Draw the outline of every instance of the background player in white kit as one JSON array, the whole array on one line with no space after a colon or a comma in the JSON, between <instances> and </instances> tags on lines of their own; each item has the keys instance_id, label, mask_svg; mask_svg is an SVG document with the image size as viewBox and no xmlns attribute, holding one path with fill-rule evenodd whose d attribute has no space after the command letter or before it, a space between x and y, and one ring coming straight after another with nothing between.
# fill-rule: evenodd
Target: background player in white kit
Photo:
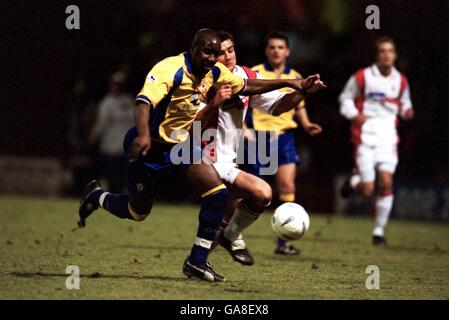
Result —
<instances>
[{"instance_id":1,"label":"background player in white kit","mask_svg":"<svg viewBox=\"0 0 449 320\"><path fill-rule=\"evenodd\" d=\"M410 120L414 117L408 81L406 77L395 68L397 56L395 41L389 37L382 37L376 41L376 62L371 66L360 70L351 76L339 98L340 106L340 113L351 122L351 139L354 147L355 173L342 189L342 196L349 196L354 190L364 197L372 197L377 190L375 207L376 216L375 227L373 231L373 245L386 244L384 232L393 204L393 176L398 162L397 147L399 140L396 126L398 116L406 120ZM378 188L375 185L377 172Z\"/></svg>"},{"instance_id":2,"label":"background player in white kit","mask_svg":"<svg viewBox=\"0 0 449 320\"><path fill-rule=\"evenodd\" d=\"M289 94L279 91L273 91L248 97L236 96L230 98L231 94L230 89L225 86L219 88L213 98L209 100L207 106L203 105L203 109L198 113L197 120L201 120L203 129L211 128L217 130L215 139L205 147L206 153L210 155L214 167L222 179L230 185L248 185L249 190L252 183L261 184L269 188L268 184L261 179L238 169L237 164L237 149L243 133L242 128L248 107L253 107L263 112L277 116L292 109L300 103L308 93L313 93L325 87L323 83L319 80L319 76L310 77L313 83L306 92L299 94L295 92ZM255 262L248 251L241 235L242 231L255 221L261 212L252 212L245 203L249 199L235 192L231 186L231 196L226 210L221 232L217 235L217 240L231 255L237 261L245 265L251 265ZM218 33L221 39L221 53L217 59L234 73L244 78L259 78L261 77L249 68L237 65L233 38L230 33L223 31ZM246 184L241 180L247 180ZM258 187L253 184L253 188Z\"/></svg>"}]
</instances>

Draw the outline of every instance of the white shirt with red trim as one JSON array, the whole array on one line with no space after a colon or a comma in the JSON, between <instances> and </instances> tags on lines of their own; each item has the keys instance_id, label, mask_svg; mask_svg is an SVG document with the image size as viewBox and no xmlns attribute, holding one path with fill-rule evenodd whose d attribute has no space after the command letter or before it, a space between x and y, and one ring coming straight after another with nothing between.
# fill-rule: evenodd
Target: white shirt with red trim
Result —
<instances>
[{"instance_id":1,"label":"white shirt with red trim","mask_svg":"<svg viewBox=\"0 0 449 320\"><path fill-rule=\"evenodd\" d=\"M397 132L397 115L403 116L407 110L412 109L412 103L410 97L410 91L407 78L395 68L393 68L391 74L387 76L382 75L377 65L375 64L367 68L360 70L350 77L346 85L339 98L341 115L350 121L360 113L366 116L367 120L361 127L357 127L353 124L351 128L352 142L355 144L363 143L369 145L376 146L390 144L397 144L399 140Z\"/></svg>"},{"instance_id":2,"label":"white shirt with red trim","mask_svg":"<svg viewBox=\"0 0 449 320\"><path fill-rule=\"evenodd\" d=\"M286 94L277 90L262 94L250 96L235 96L221 105L218 110L210 121L207 129L217 129L215 141L207 144L207 149L213 158L213 162L227 162L235 163L237 158L237 151L242 135L242 128L248 107L255 108L264 112L271 113L274 104ZM263 77L246 67L236 66L233 73L240 76L245 79L252 78L257 78L262 79ZM200 110L205 107L205 104L200 104Z\"/></svg>"}]
</instances>

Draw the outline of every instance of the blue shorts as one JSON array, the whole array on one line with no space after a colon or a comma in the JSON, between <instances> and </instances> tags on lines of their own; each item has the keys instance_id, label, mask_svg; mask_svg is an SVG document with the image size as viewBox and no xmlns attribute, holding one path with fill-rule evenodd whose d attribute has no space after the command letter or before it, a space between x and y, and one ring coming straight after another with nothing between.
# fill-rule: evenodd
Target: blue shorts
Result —
<instances>
[{"instance_id":1,"label":"blue shorts","mask_svg":"<svg viewBox=\"0 0 449 320\"><path fill-rule=\"evenodd\" d=\"M275 157L277 151L277 167L288 164L292 163L299 164L300 160L299 155L296 148L295 135L294 130L290 130L278 136L276 140L270 141L269 137L269 133L267 133L268 136L266 140L265 149L260 151L268 158ZM261 168L267 168L270 164L265 164L261 159L259 152L259 147L257 143L256 149L257 153L256 159L249 162L247 157L245 158L245 162L244 170L249 172L255 175L259 176L264 175L260 171ZM247 154L248 150L245 151L245 157ZM247 150L247 142L245 143L245 146ZM247 156L251 159L250 155ZM258 132L257 135L261 133ZM277 147L277 150L274 149Z\"/></svg>"},{"instance_id":2,"label":"blue shorts","mask_svg":"<svg viewBox=\"0 0 449 320\"><path fill-rule=\"evenodd\" d=\"M173 173L181 175L201 153L201 148L191 143L190 139L178 145L159 142L153 140L149 151L146 156L140 156L136 161L129 161L128 155L130 147L133 141L138 135L137 128L133 127L126 133L123 144L126 161L125 171L127 179L127 185L131 196L136 196L147 197L152 199L157 190L161 188L161 185L169 173ZM176 146L179 150L176 159L182 159L182 151L187 151L186 157L186 161L180 163L171 157L172 153L172 148Z\"/></svg>"}]
</instances>

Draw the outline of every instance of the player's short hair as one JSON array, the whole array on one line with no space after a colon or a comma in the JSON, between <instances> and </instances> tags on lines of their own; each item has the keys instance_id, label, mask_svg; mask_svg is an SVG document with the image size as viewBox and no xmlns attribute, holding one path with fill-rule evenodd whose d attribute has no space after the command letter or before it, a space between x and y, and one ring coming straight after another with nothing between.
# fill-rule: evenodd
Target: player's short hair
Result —
<instances>
[{"instance_id":1,"label":"player's short hair","mask_svg":"<svg viewBox=\"0 0 449 320\"><path fill-rule=\"evenodd\" d=\"M385 43L391 43L394 47L396 50L396 43L394 39L392 37L388 36L382 36L376 40L375 43L375 48L376 54L379 50L380 46L381 45Z\"/></svg>"},{"instance_id":2,"label":"player's short hair","mask_svg":"<svg viewBox=\"0 0 449 320\"><path fill-rule=\"evenodd\" d=\"M269 41L272 39L280 39L285 41L287 48L289 48L289 39L286 33L281 31L276 31L269 33L266 38L266 46L268 46Z\"/></svg>"},{"instance_id":3,"label":"player's short hair","mask_svg":"<svg viewBox=\"0 0 449 320\"><path fill-rule=\"evenodd\" d=\"M230 40L234 45L235 43L235 41L233 35L229 32L224 30L220 30L217 32L219 36L221 42L228 40Z\"/></svg>"}]
</instances>

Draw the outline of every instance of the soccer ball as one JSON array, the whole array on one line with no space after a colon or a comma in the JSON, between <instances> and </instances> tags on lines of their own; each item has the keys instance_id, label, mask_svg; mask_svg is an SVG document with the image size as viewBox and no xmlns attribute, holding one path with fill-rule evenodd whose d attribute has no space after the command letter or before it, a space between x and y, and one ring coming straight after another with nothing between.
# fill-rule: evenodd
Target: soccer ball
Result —
<instances>
[{"instance_id":1,"label":"soccer ball","mask_svg":"<svg viewBox=\"0 0 449 320\"><path fill-rule=\"evenodd\" d=\"M305 210L301 205L294 203L289 202L281 205L276 209L272 217L271 221L271 225L274 232L279 238L286 240L296 240L302 238L308 229L310 223L309 216Z\"/></svg>"}]
</instances>

